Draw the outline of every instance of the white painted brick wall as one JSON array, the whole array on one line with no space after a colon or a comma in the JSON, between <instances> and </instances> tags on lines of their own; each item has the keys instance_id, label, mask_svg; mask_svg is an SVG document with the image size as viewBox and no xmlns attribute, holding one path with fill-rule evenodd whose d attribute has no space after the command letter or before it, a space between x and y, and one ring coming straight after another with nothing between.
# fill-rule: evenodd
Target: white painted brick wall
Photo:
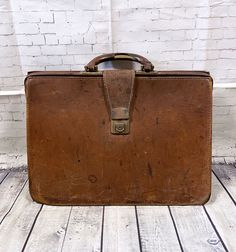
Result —
<instances>
[{"instance_id":1,"label":"white painted brick wall","mask_svg":"<svg viewBox=\"0 0 236 252\"><path fill-rule=\"evenodd\" d=\"M202 0L193 2L185 0L151 0L147 1L141 0L89 0L85 1L75 0L60 0L56 1L34 0L25 0L21 1L13 0L0 0L0 69L1 75L0 90L22 89L23 78L28 70L67 69L82 69L85 63L83 55L87 55L87 60L101 53L113 51L128 51L142 54L151 59L158 69L203 69L210 70L216 82L236 82L236 0L225 0L221 1L215 0ZM59 61L53 60L52 56L59 57Z\"/></svg>"}]
</instances>

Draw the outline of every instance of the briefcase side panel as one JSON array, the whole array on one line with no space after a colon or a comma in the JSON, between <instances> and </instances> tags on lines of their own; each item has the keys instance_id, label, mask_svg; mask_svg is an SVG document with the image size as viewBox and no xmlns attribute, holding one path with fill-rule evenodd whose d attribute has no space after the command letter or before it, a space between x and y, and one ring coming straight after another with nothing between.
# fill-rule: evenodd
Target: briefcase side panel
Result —
<instances>
[{"instance_id":1,"label":"briefcase side panel","mask_svg":"<svg viewBox=\"0 0 236 252\"><path fill-rule=\"evenodd\" d=\"M27 116L27 141L30 191L34 200L41 203L57 205L79 205L166 204L170 205L201 204L208 200L211 188L211 129L212 97L212 79L208 77L182 77L176 76L168 77L148 77L142 76L136 77L135 98L131 117L130 134L126 135L112 135L110 131L110 118L105 104L102 76L94 76L90 78L79 76L42 76L31 76L26 80Z\"/></svg>"}]
</instances>

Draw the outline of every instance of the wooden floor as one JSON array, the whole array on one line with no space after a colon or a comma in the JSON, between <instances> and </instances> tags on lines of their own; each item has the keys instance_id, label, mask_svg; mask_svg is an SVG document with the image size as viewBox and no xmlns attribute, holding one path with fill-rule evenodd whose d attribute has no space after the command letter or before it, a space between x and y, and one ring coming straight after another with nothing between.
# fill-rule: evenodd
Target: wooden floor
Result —
<instances>
[{"instance_id":1,"label":"wooden floor","mask_svg":"<svg viewBox=\"0 0 236 252\"><path fill-rule=\"evenodd\" d=\"M165 206L95 207L56 207L37 204L31 200L28 190L27 172L0 172L0 252L31 251L49 252L58 251L106 251L113 252L118 251L122 252L131 251L188 251L192 252L227 251L236 251L236 168L232 165L213 165L213 192L210 201L203 206L169 207Z\"/></svg>"}]
</instances>

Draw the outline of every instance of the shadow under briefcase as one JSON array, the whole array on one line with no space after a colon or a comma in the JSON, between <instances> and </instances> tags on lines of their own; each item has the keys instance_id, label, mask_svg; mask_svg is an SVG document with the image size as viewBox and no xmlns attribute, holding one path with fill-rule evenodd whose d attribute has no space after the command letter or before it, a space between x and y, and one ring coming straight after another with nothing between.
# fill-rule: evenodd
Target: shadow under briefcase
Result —
<instances>
[{"instance_id":1,"label":"shadow under briefcase","mask_svg":"<svg viewBox=\"0 0 236 252\"><path fill-rule=\"evenodd\" d=\"M92 60L85 68L86 72L72 71L60 71L56 72L46 71L29 73L25 80L25 87L27 102L27 144L30 192L33 199L40 203L56 205L112 205L145 204L184 205L205 203L209 199L211 188L211 143L212 113L212 79L207 71L153 71L153 65L145 58L134 54L116 53L102 55ZM141 71L127 70L112 70L98 71L97 65L103 61L122 59L139 62L142 66Z\"/></svg>"}]
</instances>

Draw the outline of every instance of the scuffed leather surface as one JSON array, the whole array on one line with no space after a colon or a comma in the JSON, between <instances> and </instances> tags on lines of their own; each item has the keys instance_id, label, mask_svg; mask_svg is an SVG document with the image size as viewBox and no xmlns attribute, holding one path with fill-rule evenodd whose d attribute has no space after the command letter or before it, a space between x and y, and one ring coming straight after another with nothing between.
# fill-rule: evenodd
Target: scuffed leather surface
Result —
<instances>
[{"instance_id":1,"label":"scuffed leather surface","mask_svg":"<svg viewBox=\"0 0 236 252\"><path fill-rule=\"evenodd\" d=\"M30 192L35 201L46 204L61 205L160 204L176 205L195 204L204 203L209 198L211 187L211 124L212 102L212 79L208 76L136 76L135 83L136 88L135 92L130 135L111 135L110 130L110 120L105 101L102 76L81 75L67 76L39 76L35 74L27 78L25 83L27 102L27 140Z\"/></svg>"},{"instance_id":2,"label":"scuffed leather surface","mask_svg":"<svg viewBox=\"0 0 236 252\"><path fill-rule=\"evenodd\" d=\"M134 91L134 87L135 71L133 70L106 70L103 74L103 79L104 89L106 96L108 106L110 111L115 108L126 108L130 111L130 105L132 101Z\"/></svg>"}]
</instances>

